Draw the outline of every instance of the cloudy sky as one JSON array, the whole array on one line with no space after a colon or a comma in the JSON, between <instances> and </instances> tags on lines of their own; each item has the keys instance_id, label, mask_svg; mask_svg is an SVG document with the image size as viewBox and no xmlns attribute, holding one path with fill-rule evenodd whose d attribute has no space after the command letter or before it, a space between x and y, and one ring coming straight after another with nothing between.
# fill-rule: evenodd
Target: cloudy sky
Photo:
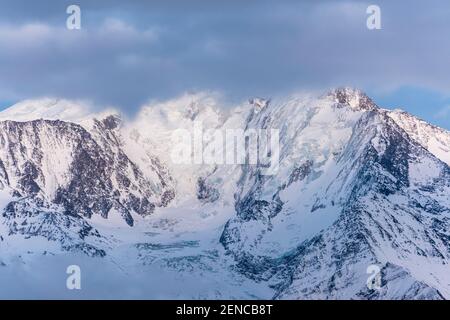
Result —
<instances>
[{"instance_id":1,"label":"cloudy sky","mask_svg":"<svg viewBox=\"0 0 450 320\"><path fill-rule=\"evenodd\" d=\"M275 97L301 90L327 90L331 87L349 85L365 90L379 105L391 108L400 107L443 127L450 129L450 6L449 0L421 1L336 1L188 0L118 1L114 0L76 1L54 0L0 0L0 108L23 99L48 96L90 100L99 106L113 105L132 114L144 103L150 100L162 100L188 92L209 90L221 92L231 102L237 102L252 96ZM66 9L71 3L81 6L81 30L67 30L66 25ZM369 30L366 26L367 8L372 3L381 7L382 30Z\"/></svg>"}]
</instances>

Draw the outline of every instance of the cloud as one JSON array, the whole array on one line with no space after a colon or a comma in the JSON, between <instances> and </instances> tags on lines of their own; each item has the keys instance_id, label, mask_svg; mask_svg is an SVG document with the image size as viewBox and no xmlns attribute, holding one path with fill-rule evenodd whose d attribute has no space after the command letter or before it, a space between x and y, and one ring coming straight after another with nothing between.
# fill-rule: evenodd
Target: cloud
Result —
<instances>
[{"instance_id":1,"label":"cloud","mask_svg":"<svg viewBox=\"0 0 450 320\"><path fill-rule=\"evenodd\" d=\"M0 45L2 49L0 53L0 95L8 99L21 99L29 97L46 95L88 99L96 100L101 103L116 103L127 107L136 102L129 93L133 86L132 82L135 72L141 73L144 69L160 62L152 58L146 59L146 52L150 50L158 40L158 30L150 28L139 30L121 20L108 18L103 21L98 27L91 30L70 31L64 28L38 23L32 23L19 26L0 25ZM143 75L138 73L137 78Z\"/></svg>"},{"instance_id":2,"label":"cloud","mask_svg":"<svg viewBox=\"0 0 450 320\"><path fill-rule=\"evenodd\" d=\"M235 99L242 99L252 96L270 96L281 95L299 89L324 89L340 85L350 85L374 92L391 91L403 86L425 87L440 92L450 92L449 64L450 42L444 40L450 32L449 18L450 2L437 0L433 7L420 1L377 1L381 8L383 30L370 31L366 27L366 8L372 2L351 0L310 2L290 1L158 1L78 1L82 11L82 29L78 31L65 30L66 8L68 2L47 0L38 2L0 0L0 49L0 100L16 100L48 95L92 100L99 104L112 104L131 112L148 100L169 98L187 91L218 90Z\"/></svg>"}]
</instances>

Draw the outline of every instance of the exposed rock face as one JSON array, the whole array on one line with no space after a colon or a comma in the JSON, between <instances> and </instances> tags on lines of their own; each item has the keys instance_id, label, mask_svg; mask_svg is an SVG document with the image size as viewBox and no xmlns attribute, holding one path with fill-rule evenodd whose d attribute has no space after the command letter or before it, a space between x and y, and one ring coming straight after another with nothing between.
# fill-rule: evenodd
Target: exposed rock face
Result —
<instances>
[{"instance_id":1,"label":"exposed rock face","mask_svg":"<svg viewBox=\"0 0 450 320\"><path fill-rule=\"evenodd\" d=\"M220 195L218 190L208 185L206 180L207 179L199 177L201 178L198 178L197 187L197 197L200 201L205 202L212 202L216 201L219 197Z\"/></svg>"},{"instance_id":2,"label":"exposed rock face","mask_svg":"<svg viewBox=\"0 0 450 320\"><path fill-rule=\"evenodd\" d=\"M144 216L151 214L157 206L165 206L174 198L174 190L167 184L172 180L157 159L153 158L153 167L159 180L150 181L122 150L118 127L121 120L113 115L100 121L95 119L91 133L78 124L56 120L37 120L26 122L0 121L0 182L3 188L10 188L16 197L35 199L35 211L37 212L43 201L57 205L67 216L90 217L97 215L107 218L111 210L117 210L129 226L133 225L133 214Z\"/></svg>"},{"instance_id":3,"label":"exposed rock face","mask_svg":"<svg viewBox=\"0 0 450 320\"><path fill-rule=\"evenodd\" d=\"M62 213L57 206L46 204L42 201L38 199L25 199L18 200L9 203L3 212L3 216L10 235L20 234L30 238L35 237L43 237L49 240L59 242L63 250L72 251L80 251L90 256L97 256L102 257L106 254L104 250L100 248L106 241L92 226L79 215L73 214Z\"/></svg>"}]
</instances>

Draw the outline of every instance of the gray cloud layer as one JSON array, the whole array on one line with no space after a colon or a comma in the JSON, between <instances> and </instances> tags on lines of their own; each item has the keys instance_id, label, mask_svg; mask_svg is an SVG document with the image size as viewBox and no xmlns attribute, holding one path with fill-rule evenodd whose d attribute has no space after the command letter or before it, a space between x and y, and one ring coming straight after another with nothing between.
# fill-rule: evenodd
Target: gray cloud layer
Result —
<instances>
[{"instance_id":1,"label":"gray cloud layer","mask_svg":"<svg viewBox=\"0 0 450 320\"><path fill-rule=\"evenodd\" d=\"M0 100L15 100L45 95L90 99L99 104L112 104L131 111L149 99L162 99L191 90L216 90L236 99L257 95L272 96L289 92L296 89L323 89L339 85L349 85L372 90L390 90L406 85L427 87L441 92L450 92L449 62L450 48L450 1L434 1L432 7L421 1L376 1L382 10L382 30L371 31L366 28L366 8L373 1L193 1L77 1L82 10L82 28L79 32L65 29L66 8L72 1L0 1Z\"/></svg>"}]
</instances>

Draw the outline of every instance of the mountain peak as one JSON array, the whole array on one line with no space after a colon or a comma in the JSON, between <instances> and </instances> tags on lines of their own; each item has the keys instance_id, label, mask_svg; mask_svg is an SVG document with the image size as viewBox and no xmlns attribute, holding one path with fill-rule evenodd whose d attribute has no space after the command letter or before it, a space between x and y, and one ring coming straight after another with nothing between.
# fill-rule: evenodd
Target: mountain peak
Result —
<instances>
[{"instance_id":1,"label":"mountain peak","mask_svg":"<svg viewBox=\"0 0 450 320\"><path fill-rule=\"evenodd\" d=\"M26 122L40 119L49 120L59 120L79 124L83 126L90 127L93 119L105 119L112 115L119 118L117 110L109 108L98 112L90 103L85 102L54 98L40 98L38 99L30 99L19 102L0 112L0 121L9 120L20 122ZM110 119L111 121L114 117Z\"/></svg>"},{"instance_id":2,"label":"mountain peak","mask_svg":"<svg viewBox=\"0 0 450 320\"><path fill-rule=\"evenodd\" d=\"M365 93L358 89L347 87L340 87L342 88L337 88L331 91L328 95L334 99L336 103L348 106L355 110L368 110L366 111L377 109L376 105Z\"/></svg>"}]
</instances>

